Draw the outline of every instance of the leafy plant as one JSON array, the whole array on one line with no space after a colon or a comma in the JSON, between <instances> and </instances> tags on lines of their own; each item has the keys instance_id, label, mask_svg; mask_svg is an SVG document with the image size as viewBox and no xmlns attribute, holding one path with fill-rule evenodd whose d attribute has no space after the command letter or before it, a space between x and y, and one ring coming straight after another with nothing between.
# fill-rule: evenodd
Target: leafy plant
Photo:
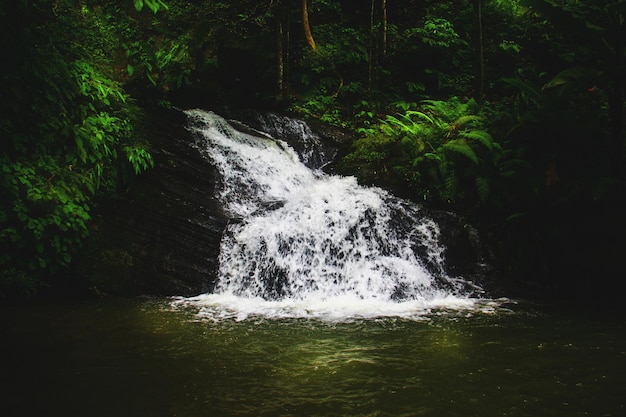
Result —
<instances>
[{"instance_id":1,"label":"leafy plant","mask_svg":"<svg viewBox=\"0 0 626 417\"><path fill-rule=\"evenodd\" d=\"M137 11L141 11L143 9L144 5L148 7L152 12L156 14L159 10L163 9L168 10L168 5L161 0L133 0L135 7Z\"/></svg>"},{"instance_id":2,"label":"leafy plant","mask_svg":"<svg viewBox=\"0 0 626 417\"><path fill-rule=\"evenodd\" d=\"M73 37L87 28L98 27L91 19L97 19L98 15L85 12L84 8L60 1L55 7L65 7L63 17L58 18L51 2L42 1L21 5L23 14L42 13L43 26L35 28L27 26L21 41L31 53L17 57L4 75L0 119L3 139L0 154L0 295L9 291L29 295L62 269L68 268L95 226L91 214L96 196L114 192L125 171L131 169L137 173L152 165L152 159L146 148L135 136L132 122L140 116L121 85L106 74L106 66L99 59L107 53L96 48L104 44L96 43L93 55L87 53L89 48L74 41ZM6 27L22 23L5 21Z\"/></svg>"},{"instance_id":3,"label":"leafy plant","mask_svg":"<svg viewBox=\"0 0 626 417\"><path fill-rule=\"evenodd\" d=\"M447 48L459 42L460 37L456 32L452 23L446 19L440 18L426 18L422 27L417 29L417 33L421 36L422 41L426 44L430 46Z\"/></svg>"},{"instance_id":4,"label":"leafy plant","mask_svg":"<svg viewBox=\"0 0 626 417\"><path fill-rule=\"evenodd\" d=\"M188 46L189 39L177 39L166 39L157 46L153 39L147 40L135 40L124 44L128 60L127 69L129 77L143 76L153 87L157 87L164 92L179 88L189 84L193 65Z\"/></svg>"},{"instance_id":5,"label":"leafy plant","mask_svg":"<svg viewBox=\"0 0 626 417\"><path fill-rule=\"evenodd\" d=\"M423 198L438 203L485 204L490 196L491 184L497 174L495 167L502 154L502 148L484 128L484 121L477 113L479 108L473 100L463 102L454 97L446 101L424 100L418 110L405 110L394 115L389 115L377 125L377 130L356 142L352 153L345 158L344 163L358 172L363 180L370 181L384 180L404 184L419 193Z\"/></svg>"}]
</instances>

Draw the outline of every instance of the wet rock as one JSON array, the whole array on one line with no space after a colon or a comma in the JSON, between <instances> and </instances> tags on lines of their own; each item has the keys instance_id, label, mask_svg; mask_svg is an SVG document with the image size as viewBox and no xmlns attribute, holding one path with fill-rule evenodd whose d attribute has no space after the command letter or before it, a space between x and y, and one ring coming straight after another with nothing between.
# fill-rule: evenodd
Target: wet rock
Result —
<instances>
[{"instance_id":1,"label":"wet rock","mask_svg":"<svg viewBox=\"0 0 626 417\"><path fill-rule=\"evenodd\" d=\"M184 127L186 118L183 113L175 110L160 110L151 116L148 128L155 167L135 178L127 191L117 198L102 203L97 216L95 240L81 266L87 284L93 292L104 294L143 295L194 295L211 290L215 281L220 241L227 219L214 194L217 181L216 171L193 145L193 137Z\"/></svg>"},{"instance_id":2,"label":"wet rock","mask_svg":"<svg viewBox=\"0 0 626 417\"><path fill-rule=\"evenodd\" d=\"M283 140L300 155L304 164L310 168L315 169L323 168L327 173L333 170L332 165L339 155L345 154L354 138L347 130L327 125L315 120L304 121L290 115L268 112L263 113L251 110L239 110L225 109L219 112L223 117L227 117L236 129L249 134L260 131L276 139Z\"/></svg>"}]
</instances>

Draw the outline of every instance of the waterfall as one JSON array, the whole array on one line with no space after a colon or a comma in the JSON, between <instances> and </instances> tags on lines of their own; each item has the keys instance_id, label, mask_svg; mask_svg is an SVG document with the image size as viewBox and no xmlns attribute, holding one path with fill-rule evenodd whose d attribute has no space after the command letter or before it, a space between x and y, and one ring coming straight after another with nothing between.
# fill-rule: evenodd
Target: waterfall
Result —
<instances>
[{"instance_id":1,"label":"waterfall","mask_svg":"<svg viewBox=\"0 0 626 417\"><path fill-rule=\"evenodd\" d=\"M269 113L270 114L259 115L260 123L263 131L270 132L273 136L287 141L290 147L294 148L298 154L302 162L308 167L314 169L320 169L332 161L335 155L336 151L327 149L323 145L319 136L313 132L307 123L301 120Z\"/></svg>"},{"instance_id":2,"label":"waterfall","mask_svg":"<svg viewBox=\"0 0 626 417\"><path fill-rule=\"evenodd\" d=\"M414 316L434 308L469 308L475 304L478 287L458 277L451 277L446 273L444 251L438 240L440 232L436 223L424 214L420 206L398 198L379 188L360 186L354 178L326 174L319 169L321 159L310 152L319 145L319 139L300 125L305 146L299 153L280 138L249 128L244 129L211 112L200 110L187 110L188 128L196 136L198 149L215 164L221 173L220 198L232 220L225 230L221 245L218 279L213 293L179 301L200 306L202 313L212 318L225 317L245 318L251 315L287 317L331 317Z\"/></svg>"}]
</instances>

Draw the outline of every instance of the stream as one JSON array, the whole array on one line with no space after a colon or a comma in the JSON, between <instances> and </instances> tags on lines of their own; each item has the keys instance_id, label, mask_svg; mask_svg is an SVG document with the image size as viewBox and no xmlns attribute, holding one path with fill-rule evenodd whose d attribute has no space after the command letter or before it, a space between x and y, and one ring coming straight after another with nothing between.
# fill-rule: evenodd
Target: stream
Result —
<instances>
[{"instance_id":1,"label":"stream","mask_svg":"<svg viewBox=\"0 0 626 417\"><path fill-rule=\"evenodd\" d=\"M22 416L160 417L247 416L611 416L624 416L626 377L626 324L624 314L595 309L543 306L518 303L503 304L491 311L433 310L417 319L386 318L333 321L316 319L249 317L244 320L233 318L219 320L199 314L199 308L178 305L174 299L110 300L45 302L30 306L6 307L2 310L2 379L4 387L0 392L0 415L7 417Z\"/></svg>"},{"instance_id":2,"label":"stream","mask_svg":"<svg viewBox=\"0 0 626 417\"><path fill-rule=\"evenodd\" d=\"M205 110L186 111L195 149L220 169L219 197L229 218L219 246L219 269L211 292L190 297L74 300L45 300L0 308L1 364L0 416L127 417L330 416L529 417L625 416L626 412L626 314L608 305L543 305L490 296L477 282L450 267L439 224L418 205L397 198L380 188L359 186L355 179L326 174L320 168L330 159L308 148L298 152L279 137L236 124ZM317 140L303 129L304 137L314 148Z\"/></svg>"}]
</instances>

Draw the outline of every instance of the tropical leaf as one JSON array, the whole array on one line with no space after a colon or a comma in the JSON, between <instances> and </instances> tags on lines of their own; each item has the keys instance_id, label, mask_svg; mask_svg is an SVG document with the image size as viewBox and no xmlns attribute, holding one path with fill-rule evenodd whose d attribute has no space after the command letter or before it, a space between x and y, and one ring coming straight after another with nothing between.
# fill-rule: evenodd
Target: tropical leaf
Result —
<instances>
[{"instance_id":1,"label":"tropical leaf","mask_svg":"<svg viewBox=\"0 0 626 417\"><path fill-rule=\"evenodd\" d=\"M533 85L518 78L503 78L502 81L514 87L515 87L527 96L537 102L541 101L543 98L540 90L534 87Z\"/></svg>"},{"instance_id":2,"label":"tropical leaf","mask_svg":"<svg viewBox=\"0 0 626 417\"><path fill-rule=\"evenodd\" d=\"M583 67L573 67L562 71L559 73L550 81L543 86L542 89L550 88L565 84L571 81L576 79L587 78L592 78L598 75L598 72L589 68Z\"/></svg>"}]
</instances>

